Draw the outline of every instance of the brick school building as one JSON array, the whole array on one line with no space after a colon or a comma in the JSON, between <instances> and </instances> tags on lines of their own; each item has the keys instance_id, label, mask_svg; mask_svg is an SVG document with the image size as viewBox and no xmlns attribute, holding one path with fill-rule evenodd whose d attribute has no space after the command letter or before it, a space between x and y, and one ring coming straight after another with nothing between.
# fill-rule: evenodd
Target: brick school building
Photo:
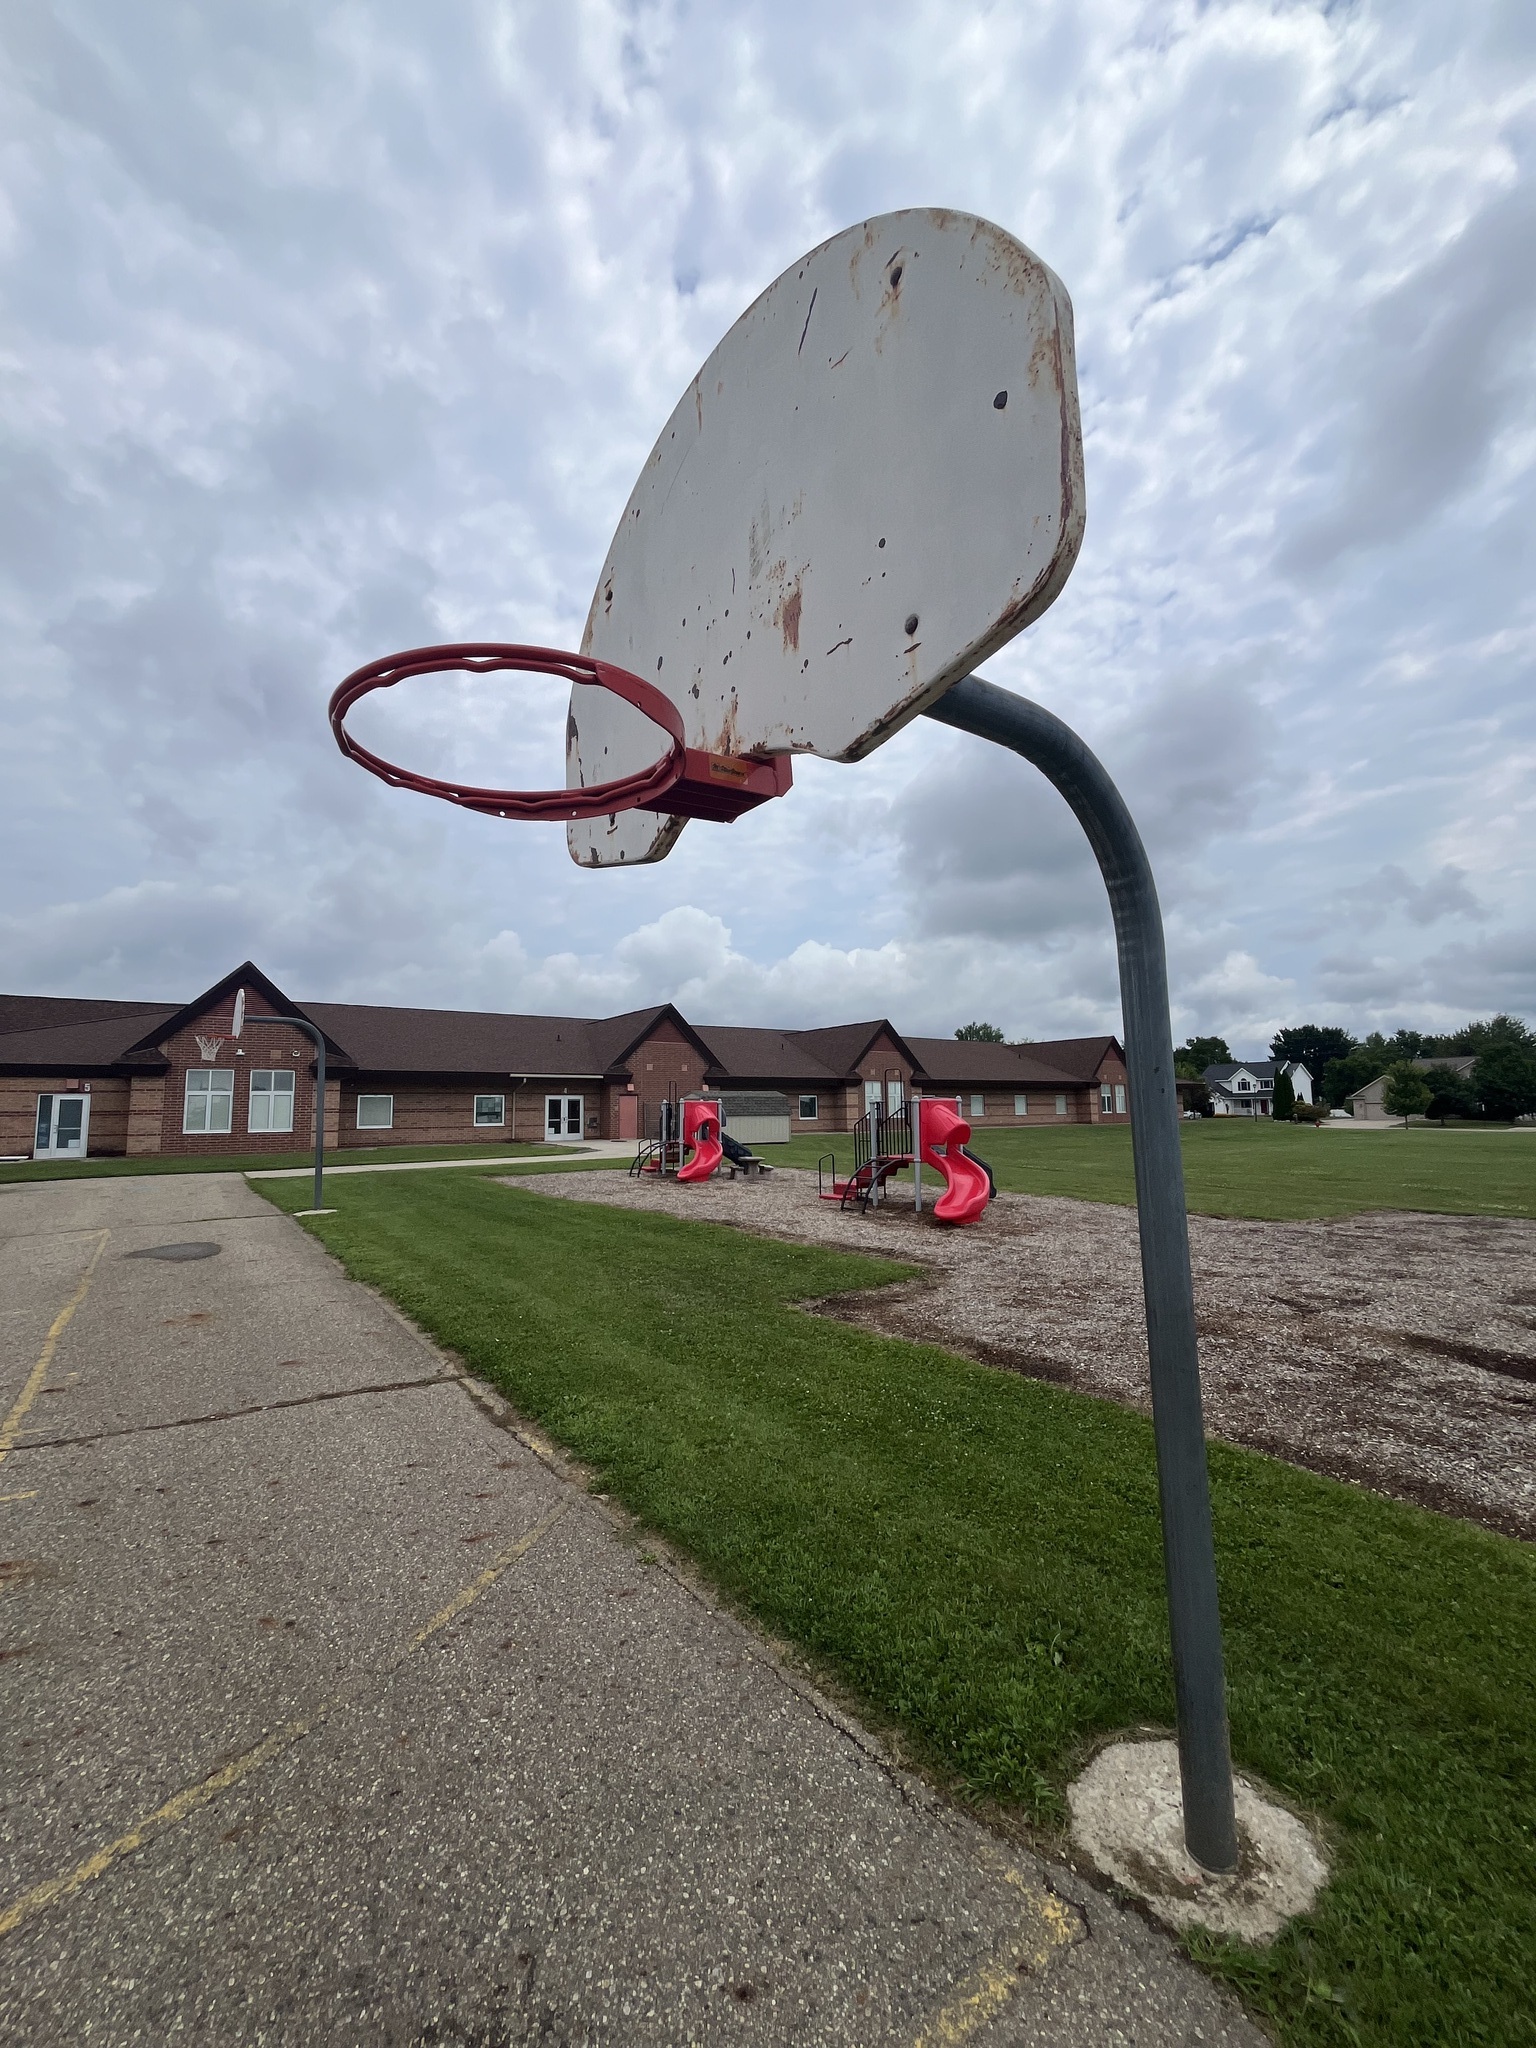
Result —
<instances>
[{"instance_id":1,"label":"brick school building","mask_svg":"<svg viewBox=\"0 0 1536 2048\"><path fill-rule=\"evenodd\" d=\"M603 1019L297 1001L248 961L183 1004L0 995L0 1155L12 1157L299 1154L313 1147L316 1079L313 1043L281 1020L302 1017L321 1030L327 1045L326 1149L634 1138L652 1129L668 1095L719 1093L755 1138L847 1131L874 1103L896 1106L912 1093L951 1097L977 1129L1128 1121L1124 1057L1116 1038L1106 1036L1013 1046L905 1036L886 1018L805 1030L697 1025L668 1003ZM233 1033L235 999L243 988L251 1019L237 1037Z\"/></svg>"}]
</instances>

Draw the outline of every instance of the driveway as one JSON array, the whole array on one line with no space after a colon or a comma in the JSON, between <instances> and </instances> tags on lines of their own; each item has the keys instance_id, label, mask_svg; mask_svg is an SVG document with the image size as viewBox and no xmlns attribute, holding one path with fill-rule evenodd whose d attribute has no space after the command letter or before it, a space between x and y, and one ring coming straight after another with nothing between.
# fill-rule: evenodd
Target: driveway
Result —
<instances>
[{"instance_id":1,"label":"driveway","mask_svg":"<svg viewBox=\"0 0 1536 2048\"><path fill-rule=\"evenodd\" d=\"M994 1838L913 1780L563 1469L558 1458L237 1177L218 1175L12 1185L0 1191L0 2035L11 2048L47 2043L616 2044L1258 2043L1262 2037L1150 1925Z\"/></svg>"}]
</instances>

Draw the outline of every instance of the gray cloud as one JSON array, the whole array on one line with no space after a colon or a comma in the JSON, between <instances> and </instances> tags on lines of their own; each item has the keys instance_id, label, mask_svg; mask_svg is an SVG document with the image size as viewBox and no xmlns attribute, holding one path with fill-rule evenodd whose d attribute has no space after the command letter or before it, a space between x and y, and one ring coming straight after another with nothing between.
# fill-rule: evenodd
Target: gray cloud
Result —
<instances>
[{"instance_id":1,"label":"gray cloud","mask_svg":"<svg viewBox=\"0 0 1536 2048\"><path fill-rule=\"evenodd\" d=\"M1425 927L1447 917L1463 917L1480 922L1488 915L1471 890L1464 870L1448 864L1427 882L1416 885L1400 866L1386 863L1369 878L1338 893L1339 910L1357 926L1378 924L1399 913L1415 926Z\"/></svg>"},{"instance_id":2,"label":"gray cloud","mask_svg":"<svg viewBox=\"0 0 1536 2048\"><path fill-rule=\"evenodd\" d=\"M0 984L173 996L251 952L310 992L523 1004L642 999L672 978L724 1013L810 1019L879 1003L937 1030L957 1007L1039 1033L1115 1022L1107 905L1074 823L1038 777L919 723L857 770L803 765L791 800L723 831L692 825L666 866L610 878L572 871L554 831L499 828L378 787L339 760L323 724L329 688L361 660L437 636L574 640L612 524L657 428L716 336L787 261L854 217L936 198L1004 220L1058 268L1075 300L1091 506L1084 556L1057 607L988 670L1062 712L1098 746L1141 820L1165 898L1181 1019L1248 1028L1349 985L1360 1002L1512 1004L1522 983L1534 763L1528 422L1530 10L1511 3L1453 21L1429 4L1264 13L1106 0L1009 10L785 6L768 34L750 5L517 5L219 10L17 0L0 29L7 210L0 221L0 562L8 651L0 673ZM365 708L364 732L418 763L533 786L559 773L560 701L535 687L441 684ZM1368 972L1350 964L1349 930L1390 903ZM1440 944L1451 920L1482 912L1476 943Z\"/></svg>"},{"instance_id":3,"label":"gray cloud","mask_svg":"<svg viewBox=\"0 0 1536 2048\"><path fill-rule=\"evenodd\" d=\"M1321 443L1313 459L1332 482L1333 505L1301 524L1280 549L1281 566L1304 575L1355 549L1393 540L1432 518L1479 475L1502 434L1536 416L1536 269L1529 257L1536 240L1536 198L1522 189L1490 205L1435 255L1366 309L1347 342L1341 369L1349 396L1328 424L1332 450Z\"/></svg>"}]
</instances>

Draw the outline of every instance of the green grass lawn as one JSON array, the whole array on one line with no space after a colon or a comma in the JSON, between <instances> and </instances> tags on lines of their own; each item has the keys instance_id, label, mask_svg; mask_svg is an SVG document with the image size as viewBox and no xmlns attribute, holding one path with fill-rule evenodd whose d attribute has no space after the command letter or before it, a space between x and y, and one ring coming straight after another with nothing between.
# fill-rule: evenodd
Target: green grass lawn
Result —
<instances>
[{"instance_id":1,"label":"green grass lawn","mask_svg":"<svg viewBox=\"0 0 1536 2048\"><path fill-rule=\"evenodd\" d=\"M548 1199L471 1175L362 1177L334 1184L337 1213L305 1226L583 1460L637 1517L689 1553L730 1600L802 1651L943 1778L1052 1830L1062 1822L1062 1789L1097 1736L1173 1718L1152 1443L1147 1422L1112 1405L797 1311L795 1301L901 1277L910 1269L665 1217ZM1236 1757L1325 1821L1336 1845L1336 1875L1313 1915L1264 1952L1199 1937L1190 1948L1293 2044L1507 2044L1536 2042L1531 1986L1536 1982L1536 1573L1530 1548L1219 1444L1211 1457ZM292 1211L308 1199L302 1183L259 1183L267 1198ZM1314 1137L1354 1156L1392 1140Z\"/></svg>"},{"instance_id":2,"label":"green grass lawn","mask_svg":"<svg viewBox=\"0 0 1536 2048\"><path fill-rule=\"evenodd\" d=\"M1536 1217L1536 1132L1471 1126L1361 1132L1319 1130L1263 1120L1219 1118L1181 1125L1188 1206L1193 1213L1284 1220L1389 1208ZM1000 1189L1125 1204L1135 1201L1130 1136L1124 1126L1067 1125L1053 1129L980 1129L972 1148L990 1164ZM769 1162L814 1168L818 1155L835 1148L841 1173L852 1168L851 1138L809 1136L758 1149Z\"/></svg>"},{"instance_id":3,"label":"green grass lawn","mask_svg":"<svg viewBox=\"0 0 1536 2048\"><path fill-rule=\"evenodd\" d=\"M0 1164L0 1182L173 1173L244 1172L272 1169L312 1167L313 1153L285 1153L231 1157L179 1157L169 1156L109 1157ZM489 1157L504 1158L541 1154L563 1154L575 1149L526 1143L343 1148L327 1155L325 1167L435 1160L460 1160L471 1164Z\"/></svg>"}]
</instances>

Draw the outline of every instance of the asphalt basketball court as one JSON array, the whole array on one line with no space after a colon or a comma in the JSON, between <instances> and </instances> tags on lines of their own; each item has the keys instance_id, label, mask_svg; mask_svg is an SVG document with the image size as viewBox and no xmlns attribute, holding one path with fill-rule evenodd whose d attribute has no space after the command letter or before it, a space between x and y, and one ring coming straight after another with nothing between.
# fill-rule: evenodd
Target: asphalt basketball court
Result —
<instances>
[{"instance_id":1,"label":"asphalt basketball court","mask_svg":"<svg viewBox=\"0 0 1536 2048\"><path fill-rule=\"evenodd\" d=\"M52 2042L793 2043L1258 2042L1259 2034L1143 1919L993 1838L918 1784L559 1468L559 1461L236 1175L15 1184L0 1191L0 1585L4 1822L0 1837L0 2036L17 2048Z\"/></svg>"}]
</instances>

